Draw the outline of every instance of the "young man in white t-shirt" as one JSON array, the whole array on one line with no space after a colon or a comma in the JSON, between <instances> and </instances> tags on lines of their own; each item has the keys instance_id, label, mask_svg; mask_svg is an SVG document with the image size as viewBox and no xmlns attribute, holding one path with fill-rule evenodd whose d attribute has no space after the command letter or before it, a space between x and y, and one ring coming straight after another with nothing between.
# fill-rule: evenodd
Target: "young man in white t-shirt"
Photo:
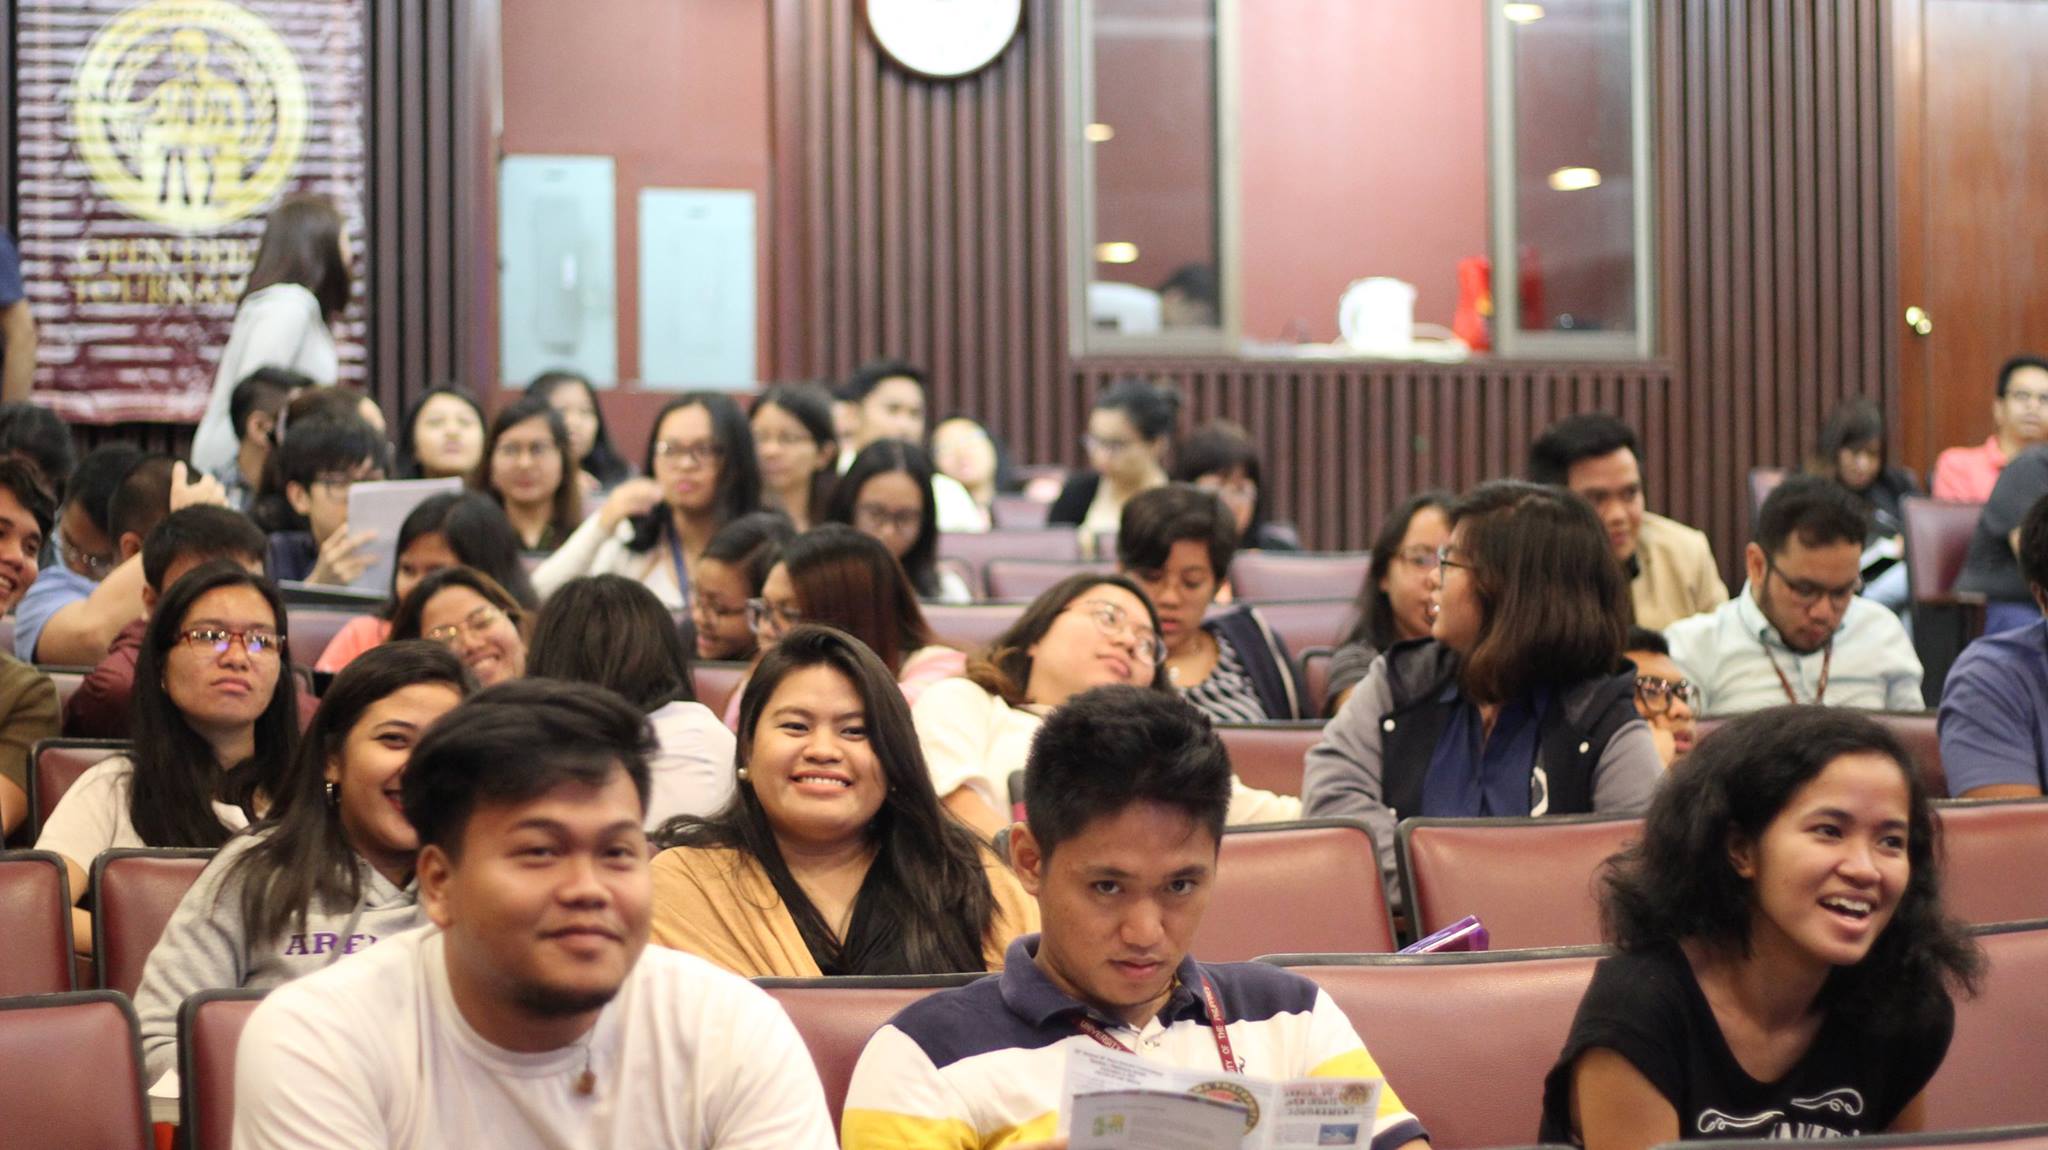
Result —
<instances>
[{"instance_id":1,"label":"young man in white t-shirt","mask_svg":"<svg viewBox=\"0 0 2048 1150\"><path fill-rule=\"evenodd\" d=\"M644 819L652 739L643 716L618 696L595 686L529 679L483 691L436 723L416 748L402 782L403 809L421 841L416 880L431 926L401 935L274 992L254 1014L237 1050L235 1144L243 1150L441 1146L699 1148L726 1150L827 1150L835 1141L813 1063L788 1017L763 991L696 958L661 948L648 949L650 886Z\"/></svg>"}]
</instances>

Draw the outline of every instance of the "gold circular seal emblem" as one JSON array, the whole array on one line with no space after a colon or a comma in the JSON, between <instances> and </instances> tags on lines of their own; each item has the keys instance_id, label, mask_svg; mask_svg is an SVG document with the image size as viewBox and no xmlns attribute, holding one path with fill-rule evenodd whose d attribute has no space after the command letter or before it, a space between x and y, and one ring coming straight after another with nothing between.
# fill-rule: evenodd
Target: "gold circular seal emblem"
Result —
<instances>
[{"instance_id":1,"label":"gold circular seal emblem","mask_svg":"<svg viewBox=\"0 0 2048 1150\"><path fill-rule=\"evenodd\" d=\"M256 212L280 190L296 166L306 134L307 105L304 79L290 48L261 18L230 0L149 0L114 17L91 41L75 76L73 103L74 145L100 191L130 214L180 232L208 231Z\"/></svg>"},{"instance_id":2,"label":"gold circular seal emblem","mask_svg":"<svg viewBox=\"0 0 2048 1150\"><path fill-rule=\"evenodd\" d=\"M1246 1111L1245 1128L1248 1133L1257 1128L1261 1115L1261 1108L1257 1098L1249 1091L1237 1083L1226 1081L1215 1081L1193 1085L1186 1090L1189 1094L1243 1107Z\"/></svg>"}]
</instances>

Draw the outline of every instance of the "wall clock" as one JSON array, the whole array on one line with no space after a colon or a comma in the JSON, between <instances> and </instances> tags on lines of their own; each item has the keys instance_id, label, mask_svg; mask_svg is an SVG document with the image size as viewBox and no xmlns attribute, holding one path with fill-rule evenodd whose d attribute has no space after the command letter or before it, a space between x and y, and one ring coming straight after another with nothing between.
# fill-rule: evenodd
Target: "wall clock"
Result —
<instances>
[{"instance_id":1,"label":"wall clock","mask_svg":"<svg viewBox=\"0 0 2048 1150\"><path fill-rule=\"evenodd\" d=\"M1023 0L865 0L869 31L885 52L901 66L920 75L943 79L964 76L985 67L1002 53L1015 36L1020 20Z\"/></svg>"}]
</instances>

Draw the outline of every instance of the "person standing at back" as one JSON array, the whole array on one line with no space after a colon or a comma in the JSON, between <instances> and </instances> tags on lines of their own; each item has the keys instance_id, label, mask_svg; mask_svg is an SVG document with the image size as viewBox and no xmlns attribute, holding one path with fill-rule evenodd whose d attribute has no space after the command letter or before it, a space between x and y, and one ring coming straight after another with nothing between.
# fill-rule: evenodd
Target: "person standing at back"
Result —
<instances>
[{"instance_id":1,"label":"person standing at back","mask_svg":"<svg viewBox=\"0 0 2048 1150\"><path fill-rule=\"evenodd\" d=\"M213 473L234 463L238 448L229 404L236 385L259 367L276 366L299 372L323 387L338 382L340 357L330 328L345 312L351 295L351 258L344 220L332 201L320 195L295 195L286 198L270 213L202 419L195 433L190 460L202 472Z\"/></svg>"}]
</instances>

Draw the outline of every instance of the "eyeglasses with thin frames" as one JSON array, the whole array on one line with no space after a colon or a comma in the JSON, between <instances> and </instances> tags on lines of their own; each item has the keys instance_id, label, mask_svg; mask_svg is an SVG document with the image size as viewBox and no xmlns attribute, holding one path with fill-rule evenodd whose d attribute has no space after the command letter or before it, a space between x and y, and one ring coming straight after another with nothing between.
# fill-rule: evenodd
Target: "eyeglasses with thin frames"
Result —
<instances>
[{"instance_id":1,"label":"eyeglasses with thin frames","mask_svg":"<svg viewBox=\"0 0 2048 1150\"><path fill-rule=\"evenodd\" d=\"M1163 641L1152 628L1138 621L1124 608L1112 602L1097 599L1083 601L1074 605L1087 613L1102 634L1110 638L1132 641L1137 657L1155 667L1167 657L1167 649Z\"/></svg>"},{"instance_id":2,"label":"eyeglasses with thin frames","mask_svg":"<svg viewBox=\"0 0 2048 1150\"><path fill-rule=\"evenodd\" d=\"M678 465L700 466L716 461L722 457L722 450L717 444L706 441L687 443L664 439L655 442L653 453L655 461Z\"/></svg>"},{"instance_id":3,"label":"eyeglasses with thin frames","mask_svg":"<svg viewBox=\"0 0 2048 1150\"><path fill-rule=\"evenodd\" d=\"M757 635L780 635L803 621L802 613L792 606L771 604L761 597L747 600L745 611L750 629Z\"/></svg>"},{"instance_id":4,"label":"eyeglasses with thin frames","mask_svg":"<svg viewBox=\"0 0 2048 1150\"><path fill-rule=\"evenodd\" d=\"M275 658L281 653L286 640L273 630L265 628L250 628L238 629L215 627L199 627L181 631L178 638L191 648L202 653L210 652L216 658L227 654L232 644L239 643L250 659Z\"/></svg>"},{"instance_id":5,"label":"eyeglasses with thin frames","mask_svg":"<svg viewBox=\"0 0 2048 1150\"><path fill-rule=\"evenodd\" d=\"M1807 609L1816 605L1825 597L1835 608L1845 610L1857 595L1864 589L1865 583L1860 577L1844 587L1829 588L1807 580L1794 580L1776 567L1774 558L1766 557L1767 577L1774 573L1783 585L1786 592L1800 608Z\"/></svg>"},{"instance_id":6,"label":"eyeglasses with thin frames","mask_svg":"<svg viewBox=\"0 0 2048 1150\"><path fill-rule=\"evenodd\" d=\"M465 634L474 639L482 639L502 620L508 620L512 618L507 612L495 606L486 604L478 607L461 621L437 627L424 633L425 638L451 647Z\"/></svg>"}]
</instances>

